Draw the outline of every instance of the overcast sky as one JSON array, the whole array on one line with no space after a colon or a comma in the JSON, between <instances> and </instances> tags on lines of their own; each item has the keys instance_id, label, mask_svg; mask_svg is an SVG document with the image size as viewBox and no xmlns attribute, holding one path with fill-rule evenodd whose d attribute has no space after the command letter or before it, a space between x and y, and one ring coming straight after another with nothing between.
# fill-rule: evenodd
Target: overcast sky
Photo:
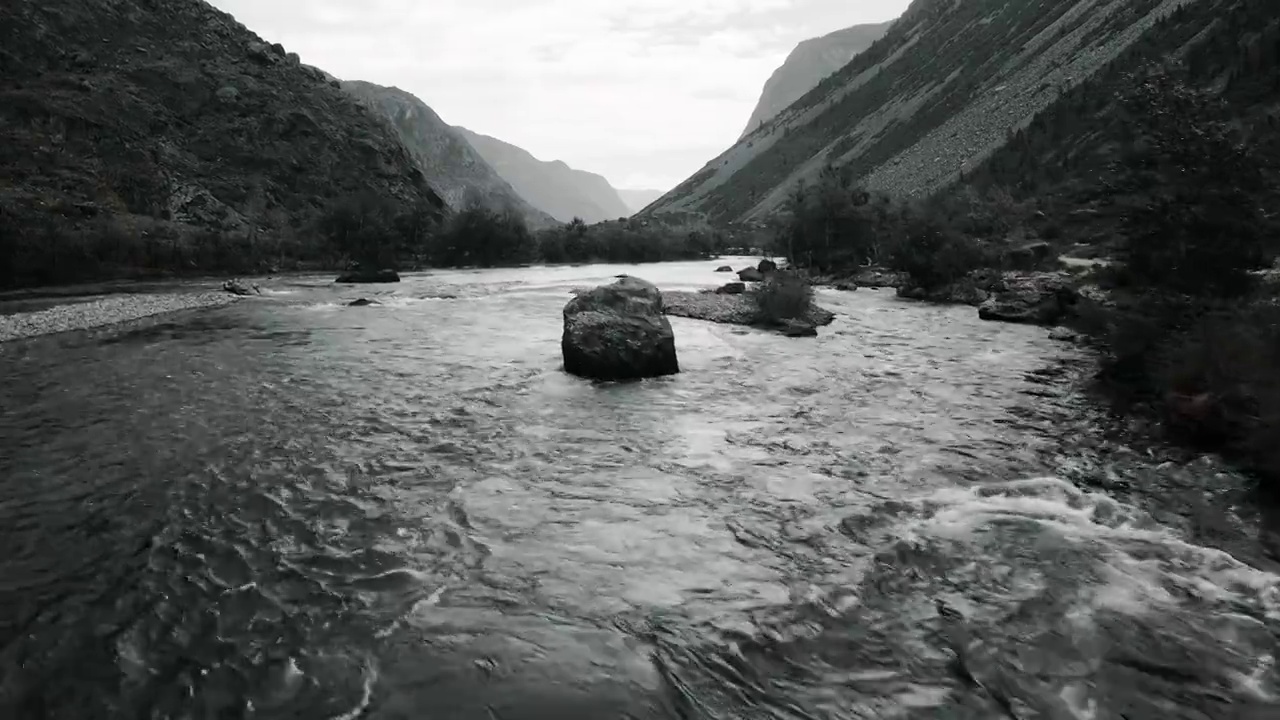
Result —
<instances>
[{"instance_id":1,"label":"overcast sky","mask_svg":"<svg viewBox=\"0 0 1280 720\"><path fill-rule=\"evenodd\" d=\"M600 173L620 188L670 189L733 143L745 125L766 79L799 41L855 24L888 20L901 14L909 0L210 0L257 33L338 77L397 86L419 96L448 122L519 145L543 160L562 159L573 167Z\"/></svg>"}]
</instances>

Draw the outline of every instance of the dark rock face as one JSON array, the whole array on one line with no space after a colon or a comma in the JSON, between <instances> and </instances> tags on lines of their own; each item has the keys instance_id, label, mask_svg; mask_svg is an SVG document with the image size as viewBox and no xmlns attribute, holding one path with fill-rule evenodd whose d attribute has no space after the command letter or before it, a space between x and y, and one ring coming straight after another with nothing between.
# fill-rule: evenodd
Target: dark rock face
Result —
<instances>
[{"instance_id":1,"label":"dark rock face","mask_svg":"<svg viewBox=\"0 0 1280 720\"><path fill-rule=\"evenodd\" d=\"M1045 325L1054 325L1071 313L1079 298L1079 294L1068 277L1057 274L1037 274L1009 280L1007 289L994 294L979 307L979 317L986 320Z\"/></svg>"},{"instance_id":2,"label":"dark rock face","mask_svg":"<svg viewBox=\"0 0 1280 720\"><path fill-rule=\"evenodd\" d=\"M377 301L364 298L361 298L348 303L348 307L365 307L382 304Z\"/></svg>"},{"instance_id":3,"label":"dark rock face","mask_svg":"<svg viewBox=\"0 0 1280 720\"><path fill-rule=\"evenodd\" d=\"M230 16L199 0L93 0L6 0L0 4L0 205L20 228L35 227L46 218L55 219L47 208L98 203L98 217L57 214L58 235L97 237L113 222L202 243L205 233L239 232L249 227L305 229L338 200L368 193L403 206L444 206L391 129L347 95L256 36Z\"/></svg>"},{"instance_id":4,"label":"dark rock face","mask_svg":"<svg viewBox=\"0 0 1280 720\"><path fill-rule=\"evenodd\" d=\"M763 259L759 263L756 268L763 276L777 271L778 267L775 261L767 259Z\"/></svg>"},{"instance_id":5,"label":"dark rock face","mask_svg":"<svg viewBox=\"0 0 1280 720\"><path fill-rule=\"evenodd\" d=\"M724 285L717 289L715 292L719 294L742 294L746 292L746 287L744 282L732 282Z\"/></svg>"},{"instance_id":6,"label":"dark rock face","mask_svg":"<svg viewBox=\"0 0 1280 720\"><path fill-rule=\"evenodd\" d=\"M664 314L662 293L652 284L634 277L624 277L616 282L578 295L565 306L562 350L565 371L576 376L599 380L626 380L669 375L679 372L673 329Z\"/></svg>"},{"instance_id":7,"label":"dark rock face","mask_svg":"<svg viewBox=\"0 0 1280 720\"><path fill-rule=\"evenodd\" d=\"M729 272L733 272L732 266L725 265L717 268L714 272L720 273Z\"/></svg>"},{"instance_id":8,"label":"dark rock face","mask_svg":"<svg viewBox=\"0 0 1280 720\"><path fill-rule=\"evenodd\" d=\"M340 275L335 281L336 283L349 284L394 283L400 282L400 277L396 271L391 269L371 270L357 269Z\"/></svg>"},{"instance_id":9,"label":"dark rock face","mask_svg":"<svg viewBox=\"0 0 1280 720\"><path fill-rule=\"evenodd\" d=\"M765 275L756 268L747 268L737 272L737 274L741 281L746 282L761 282L765 279Z\"/></svg>"}]
</instances>

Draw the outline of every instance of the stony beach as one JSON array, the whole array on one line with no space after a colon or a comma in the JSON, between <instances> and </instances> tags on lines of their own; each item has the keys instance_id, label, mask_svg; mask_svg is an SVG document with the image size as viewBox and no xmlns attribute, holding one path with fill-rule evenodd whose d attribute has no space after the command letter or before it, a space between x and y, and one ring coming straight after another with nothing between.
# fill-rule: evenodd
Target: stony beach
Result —
<instances>
[{"instance_id":1,"label":"stony beach","mask_svg":"<svg viewBox=\"0 0 1280 720\"><path fill-rule=\"evenodd\" d=\"M62 304L39 311L0 315L0 342L70 331L94 328L131 321L171 312L224 305L237 300L235 296L222 292L207 292L203 293L125 294L113 295L90 301Z\"/></svg>"}]
</instances>

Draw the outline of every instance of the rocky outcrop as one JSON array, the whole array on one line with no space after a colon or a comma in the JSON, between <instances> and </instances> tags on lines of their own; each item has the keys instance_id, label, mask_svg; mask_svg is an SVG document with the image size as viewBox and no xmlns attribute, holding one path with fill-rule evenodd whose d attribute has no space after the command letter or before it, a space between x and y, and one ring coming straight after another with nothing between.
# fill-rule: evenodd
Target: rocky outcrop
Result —
<instances>
[{"instance_id":1,"label":"rocky outcrop","mask_svg":"<svg viewBox=\"0 0 1280 720\"><path fill-rule=\"evenodd\" d=\"M1062 274L1037 273L1037 274L1007 277L1005 289L994 293L979 306L979 316L985 320L1045 325L1057 324L1071 313L1081 297L1069 276Z\"/></svg>"},{"instance_id":2,"label":"rocky outcrop","mask_svg":"<svg viewBox=\"0 0 1280 720\"><path fill-rule=\"evenodd\" d=\"M407 91L360 81L346 81L341 85L350 95L387 120L396 131L424 175L432 181L451 208L460 209L474 201L499 211L511 206L519 211L532 228L540 228L555 225L555 219L529 202L476 150L458 130L449 125L424 102Z\"/></svg>"},{"instance_id":3,"label":"rocky outcrop","mask_svg":"<svg viewBox=\"0 0 1280 720\"><path fill-rule=\"evenodd\" d=\"M564 328L561 345L565 371L577 376L598 380L626 380L661 376L679 373L673 329L664 314L663 294L652 284L634 277L624 277L615 282L578 294L563 309Z\"/></svg>"},{"instance_id":4,"label":"rocky outcrop","mask_svg":"<svg viewBox=\"0 0 1280 720\"><path fill-rule=\"evenodd\" d=\"M600 175L572 168L561 161L543 161L521 148L498 139L459 127L454 128L519 195L533 206L562 222L571 222L576 216L589 224L629 217L633 212L606 179Z\"/></svg>"},{"instance_id":5,"label":"rocky outcrop","mask_svg":"<svg viewBox=\"0 0 1280 720\"><path fill-rule=\"evenodd\" d=\"M187 272L217 270L222 255L207 247L225 233L294 231L299 239L298 259L317 260L325 249L310 228L336 202L358 195L372 195L401 207L441 203L392 130L323 78L296 62L281 46L268 44L230 16L199 0L4 0L0 5L0 222L16 226L14 243L30 244L19 252L23 263L37 263L64 242L99 256L144 235L158 240L153 263ZM8 269L17 277L0 277L0 285L90 279L128 268L128 254L68 279L65 249L56 264ZM159 251L164 248L186 248L185 253Z\"/></svg>"},{"instance_id":6,"label":"rocky outcrop","mask_svg":"<svg viewBox=\"0 0 1280 720\"><path fill-rule=\"evenodd\" d=\"M816 86L825 78L838 70L886 33L891 23L857 25L804 41L794 48L781 66L777 68L767 81L757 104L742 134L745 137L781 112Z\"/></svg>"}]
</instances>

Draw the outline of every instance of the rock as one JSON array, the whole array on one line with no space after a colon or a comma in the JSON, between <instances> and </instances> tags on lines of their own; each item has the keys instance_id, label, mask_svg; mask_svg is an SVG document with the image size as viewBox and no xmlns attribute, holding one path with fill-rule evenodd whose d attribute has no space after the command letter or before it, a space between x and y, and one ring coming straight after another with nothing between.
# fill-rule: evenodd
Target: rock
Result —
<instances>
[{"instance_id":1,"label":"rock","mask_svg":"<svg viewBox=\"0 0 1280 720\"><path fill-rule=\"evenodd\" d=\"M777 271L778 267L775 261L767 259L763 259L759 263L756 268L763 276L773 272Z\"/></svg>"},{"instance_id":2,"label":"rock","mask_svg":"<svg viewBox=\"0 0 1280 720\"><path fill-rule=\"evenodd\" d=\"M722 286L715 291L718 294L743 294L746 290L746 285L742 282L731 282Z\"/></svg>"},{"instance_id":3,"label":"rock","mask_svg":"<svg viewBox=\"0 0 1280 720\"><path fill-rule=\"evenodd\" d=\"M834 283L833 287L837 290L850 292L858 290L858 286L856 282L851 280L842 280Z\"/></svg>"},{"instance_id":4,"label":"rock","mask_svg":"<svg viewBox=\"0 0 1280 720\"><path fill-rule=\"evenodd\" d=\"M747 268L737 272L737 274L741 281L746 282L762 282L765 278L764 274L756 268Z\"/></svg>"},{"instance_id":5,"label":"rock","mask_svg":"<svg viewBox=\"0 0 1280 720\"><path fill-rule=\"evenodd\" d=\"M573 375L599 380L626 380L675 374L679 372L673 329L664 314L663 296L655 286L639 278L623 277L613 284L599 287L577 296L566 305L563 312L564 326L562 349L565 371Z\"/></svg>"},{"instance_id":6,"label":"rock","mask_svg":"<svg viewBox=\"0 0 1280 720\"><path fill-rule=\"evenodd\" d=\"M218 100L224 102L234 102L239 98L240 94L239 90L233 86L224 86L219 88L215 94Z\"/></svg>"},{"instance_id":7,"label":"rock","mask_svg":"<svg viewBox=\"0 0 1280 720\"><path fill-rule=\"evenodd\" d=\"M1059 274L1036 274L1010 279L1007 290L995 294L979 307L979 317L985 320L1046 325L1055 324L1067 316L1080 297L1079 293L1072 285L1068 276Z\"/></svg>"},{"instance_id":8,"label":"rock","mask_svg":"<svg viewBox=\"0 0 1280 720\"><path fill-rule=\"evenodd\" d=\"M786 320L781 323L779 330L787 337L816 337L819 333L814 325L804 321L790 320Z\"/></svg>"},{"instance_id":9,"label":"rock","mask_svg":"<svg viewBox=\"0 0 1280 720\"><path fill-rule=\"evenodd\" d=\"M257 41L250 41L246 47L246 52L249 57L255 61L264 64L270 64L275 62L277 58L272 53L271 47L264 43Z\"/></svg>"},{"instance_id":10,"label":"rock","mask_svg":"<svg viewBox=\"0 0 1280 720\"><path fill-rule=\"evenodd\" d=\"M666 291L662 293L665 314L719 323L774 328L778 327L762 321L758 307L753 299L747 295L739 295L684 291ZM815 326L824 326L834 322L835 314L815 304L810 306L802 322Z\"/></svg>"},{"instance_id":11,"label":"rock","mask_svg":"<svg viewBox=\"0 0 1280 720\"><path fill-rule=\"evenodd\" d=\"M718 273L727 272L733 272L732 266L725 265L718 268L714 271Z\"/></svg>"},{"instance_id":12,"label":"rock","mask_svg":"<svg viewBox=\"0 0 1280 720\"><path fill-rule=\"evenodd\" d=\"M365 307L375 305L381 305L379 301L361 298L348 303L348 307Z\"/></svg>"},{"instance_id":13,"label":"rock","mask_svg":"<svg viewBox=\"0 0 1280 720\"><path fill-rule=\"evenodd\" d=\"M246 296L259 295L260 293L258 286L249 284L237 279L232 279L224 282L222 288L224 291L240 296Z\"/></svg>"},{"instance_id":14,"label":"rock","mask_svg":"<svg viewBox=\"0 0 1280 720\"><path fill-rule=\"evenodd\" d=\"M400 282L400 278L397 272L391 269L384 269L375 271L358 269L340 275L335 281L336 283L351 284L386 283L393 283Z\"/></svg>"},{"instance_id":15,"label":"rock","mask_svg":"<svg viewBox=\"0 0 1280 720\"><path fill-rule=\"evenodd\" d=\"M906 277L904 273L878 268L868 268L858 272L853 278L853 282L860 287L878 288L885 287L897 288L906 282Z\"/></svg>"},{"instance_id":16,"label":"rock","mask_svg":"<svg viewBox=\"0 0 1280 720\"><path fill-rule=\"evenodd\" d=\"M287 63L292 66L298 66L301 64L300 60L300 56L294 52L289 52L285 57Z\"/></svg>"},{"instance_id":17,"label":"rock","mask_svg":"<svg viewBox=\"0 0 1280 720\"><path fill-rule=\"evenodd\" d=\"M1051 330L1049 337L1052 340L1062 342L1076 342L1079 338L1078 333L1066 327L1056 327Z\"/></svg>"}]
</instances>

